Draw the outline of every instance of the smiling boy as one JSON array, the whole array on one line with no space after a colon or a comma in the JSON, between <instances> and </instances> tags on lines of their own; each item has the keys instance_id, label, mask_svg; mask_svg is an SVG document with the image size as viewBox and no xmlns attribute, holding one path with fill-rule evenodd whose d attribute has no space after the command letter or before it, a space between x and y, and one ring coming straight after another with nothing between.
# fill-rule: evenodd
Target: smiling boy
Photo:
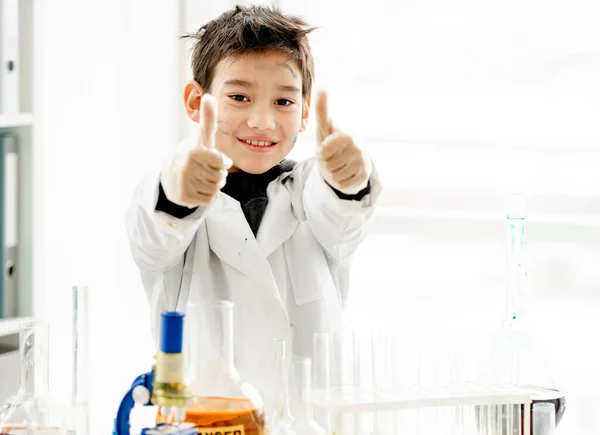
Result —
<instances>
[{"instance_id":1,"label":"smiling boy","mask_svg":"<svg viewBox=\"0 0 600 435\"><path fill-rule=\"evenodd\" d=\"M188 300L214 299L229 300L235 304L235 361L242 378L257 388L269 405L275 397L274 379L269 370L276 339L288 339L295 354L311 358L313 333L334 331L341 327L343 307L349 291L349 270L352 256L364 237L382 187L370 160L349 135L336 128L329 118L326 93L320 92L314 103L317 124L316 157L297 163L286 159L308 122L314 71L313 60L307 36L311 30L303 20L264 6L236 7L203 26L196 34L192 58L193 79L184 88L185 113L200 126L199 136L182 141L169 158L140 182L127 215L127 228L133 255L140 272L152 308L154 332L162 310L184 311Z\"/></svg>"}]
</instances>

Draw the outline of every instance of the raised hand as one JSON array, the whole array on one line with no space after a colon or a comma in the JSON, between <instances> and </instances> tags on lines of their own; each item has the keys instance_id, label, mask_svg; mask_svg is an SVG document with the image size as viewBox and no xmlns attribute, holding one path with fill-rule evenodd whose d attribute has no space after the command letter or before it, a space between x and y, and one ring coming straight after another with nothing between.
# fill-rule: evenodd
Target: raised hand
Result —
<instances>
[{"instance_id":1,"label":"raised hand","mask_svg":"<svg viewBox=\"0 0 600 435\"><path fill-rule=\"evenodd\" d=\"M335 128L329 116L327 95L326 91L320 91L317 96L315 110L317 125L317 138L318 142L316 156L322 176L334 188L346 194L356 194L367 186L372 171L370 161L356 144L351 136Z\"/></svg>"},{"instance_id":2,"label":"raised hand","mask_svg":"<svg viewBox=\"0 0 600 435\"><path fill-rule=\"evenodd\" d=\"M200 132L197 143L182 143L181 147L177 149L170 163L163 172L161 179L166 196L173 203L191 208L209 205L217 195L220 189L224 186L228 170L232 164L231 160L224 154L215 148L215 138L217 127L217 104L214 98L208 94L204 94L201 99L200 110Z\"/></svg>"}]
</instances>

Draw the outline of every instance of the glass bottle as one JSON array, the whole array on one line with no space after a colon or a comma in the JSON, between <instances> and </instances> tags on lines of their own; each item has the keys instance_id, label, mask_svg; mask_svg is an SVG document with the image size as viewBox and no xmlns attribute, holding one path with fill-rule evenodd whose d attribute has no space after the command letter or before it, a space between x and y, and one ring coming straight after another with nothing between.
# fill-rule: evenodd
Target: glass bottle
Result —
<instances>
[{"instance_id":1,"label":"glass bottle","mask_svg":"<svg viewBox=\"0 0 600 435\"><path fill-rule=\"evenodd\" d=\"M277 373L280 390L279 407L271 432L272 435L323 435L327 433L313 420L313 406L311 400L311 359L299 357L287 358L286 353L285 341L277 341Z\"/></svg>"},{"instance_id":2,"label":"glass bottle","mask_svg":"<svg viewBox=\"0 0 600 435\"><path fill-rule=\"evenodd\" d=\"M49 353L48 342L48 325L41 323L28 323L20 325L20 388L15 395L7 399L0 409L0 434L5 435L62 435L67 433L66 422L69 412L68 407L53 398L50 394L48 386Z\"/></svg>"},{"instance_id":3,"label":"glass bottle","mask_svg":"<svg viewBox=\"0 0 600 435\"><path fill-rule=\"evenodd\" d=\"M264 404L261 397L253 387L242 380L234 364L233 343L233 303L226 301L189 302L186 311L186 323L184 328L186 351L188 384L194 395L193 403L186 407L185 422L194 424L198 428L218 428L223 434L229 431L233 434L238 432L247 435L266 435ZM159 412L158 422L172 422L172 416Z\"/></svg>"}]
</instances>

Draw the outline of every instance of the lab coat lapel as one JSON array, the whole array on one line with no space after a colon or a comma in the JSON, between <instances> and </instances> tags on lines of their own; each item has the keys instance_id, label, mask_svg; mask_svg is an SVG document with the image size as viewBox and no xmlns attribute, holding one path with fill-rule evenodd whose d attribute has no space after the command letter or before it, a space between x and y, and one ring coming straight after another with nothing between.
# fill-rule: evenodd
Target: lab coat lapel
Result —
<instances>
[{"instance_id":1,"label":"lab coat lapel","mask_svg":"<svg viewBox=\"0 0 600 435\"><path fill-rule=\"evenodd\" d=\"M269 264L259 246L249 226L238 201L221 192L217 200L206 217L206 225L209 245L215 254L222 260L276 293L276 285Z\"/></svg>"},{"instance_id":2,"label":"lab coat lapel","mask_svg":"<svg viewBox=\"0 0 600 435\"><path fill-rule=\"evenodd\" d=\"M268 205L261 222L257 236L258 244L266 259L270 255L280 246L293 235L299 223L292 213L292 208L290 194L283 184L276 182L272 182L268 187L267 192L268 198Z\"/></svg>"}]
</instances>

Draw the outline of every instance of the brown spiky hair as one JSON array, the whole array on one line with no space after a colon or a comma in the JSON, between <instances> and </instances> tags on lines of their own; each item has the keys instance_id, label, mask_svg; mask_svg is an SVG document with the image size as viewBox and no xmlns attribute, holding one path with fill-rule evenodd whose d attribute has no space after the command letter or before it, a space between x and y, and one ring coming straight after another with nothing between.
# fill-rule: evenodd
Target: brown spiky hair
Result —
<instances>
[{"instance_id":1,"label":"brown spiky hair","mask_svg":"<svg viewBox=\"0 0 600 435\"><path fill-rule=\"evenodd\" d=\"M299 17L287 15L277 8L260 5L245 6L239 5L202 26L196 33L186 35L182 38L190 38L194 40L192 52L192 67L194 80L205 90L210 90L216 67L221 60L229 58L235 58L248 53L263 53L271 51L280 51L290 56L298 65L301 72L303 98L309 98L311 94L312 83L314 78L314 62L307 35L316 28L309 26L305 20Z\"/></svg>"}]
</instances>

